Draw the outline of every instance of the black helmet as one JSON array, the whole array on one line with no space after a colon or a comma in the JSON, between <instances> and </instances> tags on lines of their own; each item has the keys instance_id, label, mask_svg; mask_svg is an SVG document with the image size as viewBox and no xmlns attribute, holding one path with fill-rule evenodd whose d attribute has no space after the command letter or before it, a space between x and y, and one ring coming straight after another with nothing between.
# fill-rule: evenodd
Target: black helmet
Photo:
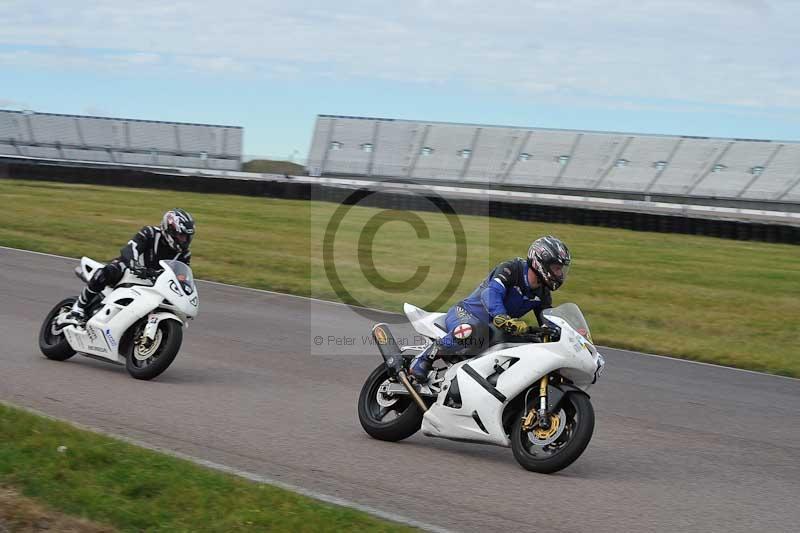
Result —
<instances>
[{"instance_id":1,"label":"black helmet","mask_svg":"<svg viewBox=\"0 0 800 533\"><path fill-rule=\"evenodd\" d=\"M527 261L530 268L534 269L542 282L551 290L556 290L565 282L571 262L571 255L566 245L556 237L548 235L535 240L529 248Z\"/></svg>"},{"instance_id":2,"label":"black helmet","mask_svg":"<svg viewBox=\"0 0 800 533\"><path fill-rule=\"evenodd\" d=\"M195 232L195 225L193 217L187 212L182 209L176 208L165 213L161 222L161 227L162 233L168 244L171 248L184 252L188 251Z\"/></svg>"}]
</instances>

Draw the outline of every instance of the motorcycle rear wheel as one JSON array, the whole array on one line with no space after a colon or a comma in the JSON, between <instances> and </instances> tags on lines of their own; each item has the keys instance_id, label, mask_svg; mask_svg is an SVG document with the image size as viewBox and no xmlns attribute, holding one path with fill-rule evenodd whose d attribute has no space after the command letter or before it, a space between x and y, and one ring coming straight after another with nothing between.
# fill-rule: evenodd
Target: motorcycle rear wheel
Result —
<instances>
[{"instance_id":1,"label":"motorcycle rear wheel","mask_svg":"<svg viewBox=\"0 0 800 533\"><path fill-rule=\"evenodd\" d=\"M361 390L358 402L358 412L359 420L364 430L375 439L394 442L402 440L411 436L421 428L423 414L415 402L408 396L398 396L392 405L381 406L378 400L380 386L389 379L389 373L385 364L381 364L368 377ZM389 414L394 414L394 418L389 418ZM383 403L392 403L390 399Z\"/></svg>"},{"instance_id":2,"label":"motorcycle rear wheel","mask_svg":"<svg viewBox=\"0 0 800 533\"><path fill-rule=\"evenodd\" d=\"M55 321L62 312L72 307L76 299L72 297L63 300L54 306L45 318L39 332L39 346L41 351L49 360L62 361L69 359L76 353L69 344L63 333L55 334L52 331Z\"/></svg>"},{"instance_id":3,"label":"motorcycle rear wheel","mask_svg":"<svg viewBox=\"0 0 800 533\"><path fill-rule=\"evenodd\" d=\"M561 403L561 408L566 416L564 429L552 443L544 445L538 445L532 431L525 431L521 428L525 413L520 413L512 427L511 440L511 446L515 458L523 468L530 471L547 474L556 472L565 468L571 464L582 454L592 437L595 421L593 407L587 395L580 393L570 393L565 396Z\"/></svg>"}]
</instances>

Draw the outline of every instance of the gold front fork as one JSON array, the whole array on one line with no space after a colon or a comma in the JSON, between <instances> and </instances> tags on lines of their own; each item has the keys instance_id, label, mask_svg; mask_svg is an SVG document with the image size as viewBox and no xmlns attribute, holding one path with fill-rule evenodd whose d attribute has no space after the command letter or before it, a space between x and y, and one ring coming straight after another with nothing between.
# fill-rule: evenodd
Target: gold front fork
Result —
<instances>
[{"instance_id":1,"label":"gold front fork","mask_svg":"<svg viewBox=\"0 0 800 533\"><path fill-rule=\"evenodd\" d=\"M547 395L547 389L549 382L549 377L550 376L546 375L541 378L540 383L540 398L544 398L546 401Z\"/></svg>"},{"instance_id":2,"label":"gold front fork","mask_svg":"<svg viewBox=\"0 0 800 533\"><path fill-rule=\"evenodd\" d=\"M540 396L539 401L540 401L538 413L538 426L544 430L550 429L550 418L547 412L547 402L548 398L547 394L547 390L549 382L549 375L544 375L540 381Z\"/></svg>"},{"instance_id":3,"label":"gold front fork","mask_svg":"<svg viewBox=\"0 0 800 533\"><path fill-rule=\"evenodd\" d=\"M549 384L549 376L545 375L540 379L539 386L539 399L538 418L540 425L549 426L549 418L547 415L547 388ZM528 431L533 428L534 423L537 419L537 409L532 407L523 420L522 427L523 431Z\"/></svg>"}]
</instances>

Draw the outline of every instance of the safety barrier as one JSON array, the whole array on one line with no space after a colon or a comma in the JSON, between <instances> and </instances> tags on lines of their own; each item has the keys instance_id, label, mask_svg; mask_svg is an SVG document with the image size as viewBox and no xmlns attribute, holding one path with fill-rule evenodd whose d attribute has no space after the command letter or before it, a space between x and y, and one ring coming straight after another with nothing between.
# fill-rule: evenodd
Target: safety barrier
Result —
<instances>
[{"instance_id":1,"label":"safety barrier","mask_svg":"<svg viewBox=\"0 0 800 533\"><path fill-rule=\"evenodd\" d=\"M379 191L365 196L358 205L426 211L446 201L458 214L488 216L521 220L588 225L644 231L701 235L731 239L800 244L800 226L796 225L688 216L684 205L672 215L617 209L610 204L606 207L579 207L587 202L575 201L570 205L558 204L558 199L548 202L533 195L495 199L474 189L473 197L463 190L424 192L424 188L408 192L401 190L384 190L385 184L371 182L293 177L274 175L256 175L252 178L221 176L184 175L136 169L70 166L58 164L37 164L33 162L0 161L0 178L51 181L132 187L158 188L191 192L217 193L301 200L319 200L339 203L352 200L354 191L361 189Z\"/></svg>"}]
</instances>

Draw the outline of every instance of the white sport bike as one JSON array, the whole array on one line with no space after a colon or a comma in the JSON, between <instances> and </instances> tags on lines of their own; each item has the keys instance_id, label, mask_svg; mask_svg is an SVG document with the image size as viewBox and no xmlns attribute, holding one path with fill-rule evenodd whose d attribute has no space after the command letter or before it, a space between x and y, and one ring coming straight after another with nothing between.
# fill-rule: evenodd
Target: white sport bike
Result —
<instances>
[{"instance_id":1,"label":"white sport bike","mask_svg":"<svg viewBox=\"0 0 800 533\"><path fill-rule=\"evenodd\" d=\"M61 301L49 312L42 325L39 336L40 349L47 358L60 361L68 359L78 352L90 357L123 365L134 378L148 380L156 377L166 370L178 353L182 342L182 327L197 315L199 300L191 269L184 263L177 261L159 261L162 272L154 277L148 277L140 271L126 270L121 280L114 288L108 287L87 306L85 327L60 324L61 319L69 313L76 298L68 298ZM74 273L86 283L96 270L104 265L84 256Z\"/></svg>"},{"instance_id":2,"label":"white sport bike","mask_svg":"<svg viewBox=\"0 0 800 533\"><path fill-rule=\"evenodd\" d=\"M407 375L408 363L412 357L427 346L398 346L386 324L376 324L371 331L385 361L367 379L361 391L358 406L359 419L366 432L377 440L396 441L405 439L421 429L425 435L463 441L511 447L518 462L527 470L543 473L552 473L567 467L579 457L590 441L594 427L594 410L585 389L595 382L604 367L605 361L593 344L587 323L576 304L567 303L543 312L554 328L534 328L532 334L510 337L493 327L488 349L471 359L438 363L431 372L429 381L421 386L410 382ZM403 309L415 330L432 341L445 335L444 314L428 312L406 303Z\"/></svg>"}]
</instances>

